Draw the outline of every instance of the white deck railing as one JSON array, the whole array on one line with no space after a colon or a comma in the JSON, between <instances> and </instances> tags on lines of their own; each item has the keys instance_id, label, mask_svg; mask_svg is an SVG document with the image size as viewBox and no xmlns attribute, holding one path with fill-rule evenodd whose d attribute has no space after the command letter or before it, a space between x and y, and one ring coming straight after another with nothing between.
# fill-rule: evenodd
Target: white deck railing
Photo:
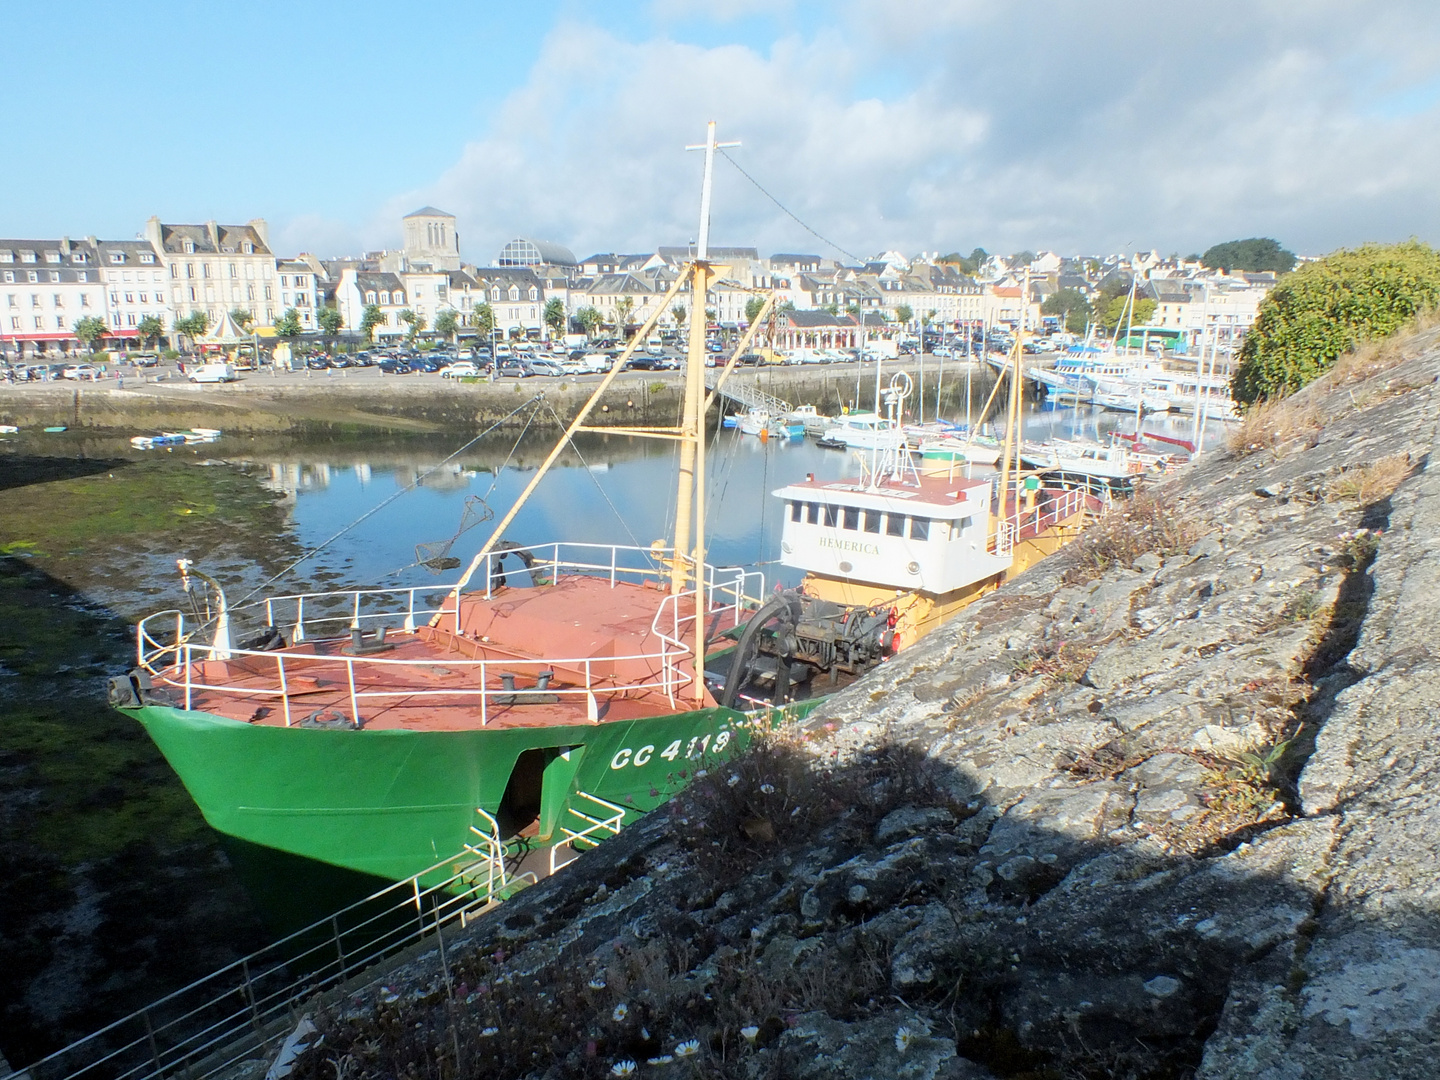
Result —
<instances>
[{"instance_id":1,"label":"white deck railing","mask_svg":"<svg viewBox=\"0 0 1440 1080\"><path fill-rule=\"evenodd\" d=\"M693 650L684 640L694 621L695 590L660 596L651 628L659 642L656 649L619 656L469 659L447 656L444 662L461 676L453 685L436 687L429 678L405 683L404 669L433 669L435 658L399 659L376 655L318 654L230 647L228 660L242 663L250 676L263 680L273 663L273 680L250 686L209 681L205 662L218 660L213 646L192 640L210 624L194 622L178 609L151 614L137 625L137 664L161 684L183 691L185 709L191 709L196 691L280 702L286 727L295 724L296 698L316 692L313 684L297 690L295 681L343 672L343 683L330 688L346 692L351 723L362 725L361 703L388 699L461 698L478 705L481 726L489 724L494 709L553 698L583 700L586 722L598 722L601 700L656 689L671 702L694 680ZM232 611L232 617L262 611L266 626L290 626L292 644L308 640L316 630L332 632L317 643L348 640L333 630L351 631L394 626L407 632L436 615L453 614L453 585L445 586L446 604L431 608L415 595L439 592L437 587L350 590L271 597ZM547 588L564 575L583 574L636 583L668 577L668 569L655 565L663 550L600 545L556 543L529 548L532 580ZM764 576L760 572L705 566L706 611L737 626L764 594ZM485 595L492 595L501 576L520 571L500 568L500 553L494 553L485 566ZM644 673L625 680L614 677L615 666L636 664ZM748 592L757 583L758 596Z\"/></svg>"},{"instance_id":2,"label":"white deck railing","mask_svg":"<svg viewBox=\"0 0 1440 1080\"><path fill-rule=\"evenodd\" d=\"M994 520L995 527L989 539L991 553L1000 556L1010 555L1016 542L1027 532L1032 536L1044 531L1082 511L1086 504L1086 493L1075 490L1061 491L1048 501L1038 501L1034 507L1026 508L1020 505L1025 493L1019 482L1012 482L1009 503L1013 508L1007 517ZM998 479L991 484L992 497L998 500Z\"/></svg>"}]
</instances>

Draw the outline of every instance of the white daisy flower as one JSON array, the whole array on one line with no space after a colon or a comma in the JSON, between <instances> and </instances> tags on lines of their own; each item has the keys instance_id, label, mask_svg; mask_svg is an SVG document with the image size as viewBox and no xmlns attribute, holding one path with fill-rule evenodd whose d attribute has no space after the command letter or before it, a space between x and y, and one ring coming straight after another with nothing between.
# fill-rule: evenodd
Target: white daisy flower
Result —
<instances>
[{"instance_id":1,"label":"white daisy flower","mask_svg":"<svg viewBox=\"0 0 1440 1080\"><path fill-rule=\"evenodd\" d=\"M674 1061L674 1056L667 1054L647 1059L646 1064L653 1066L668 1064Z\"/></svg>"},{"instance_id":2,"label":"white daisy flower","mask_svg":"<svg viewBox=\"0 0 1440 1080\"><path fill-rule=\"evenodd\" d=\"M759 789L762 794L773 794L776 790L774 786L768 783L763 783Z\"/></svg>"},{"instance_id":3,"label":"white daisy flower","mask_svg":"<svg viewBox=\"0 0 1440 1080\"><path fill-rule=\"evenodd\" d=\"M617 1004L612 1014L614 1022L620 1022L624 1020L628 1012L628 1006L624 1002Z\"/></svg>"},{"instance_id":4,"label":"white daisy flower","mask_svg":"<svg viewBox=\"0 0 1440 1080\"><path fill-rule=\"evenodd\" d=\"M399 999L399 995L386 986L380 987L379 996L380 1000L385 1003L393 1003Z\"/></svg>"},{"instance_id":5,"label":"white daisy flower","mask_svg":"<svg viewBox=\"0 0 1440 1080\"><path fill-rule=\"evenodd\" d=\"M607 984L603 977L597 977L590 980L588 983L589 988L593 990L600 990L605 988Z\"/></svg>"},{"instance_id":6,"label":"white daisy flower","mask_svg":"<svg viewBox=\"0 0 1440 1080\"><path fill-rule=\"evenodd\" d=\"M911 1030L906 1026L902 1026L897 1029L894 1039L894 1044L897 1051L903 1054L908 1047L913 1037Z\"/></svg>"},{"instance_id":7,"label":"white daisy flower","mask_svg":"<svg viewBox=\"0 0 1440 1080\"><path fill-rule=\"evenodd\" d=\"M699 1039L688 1039L678 1044L675 1048L674 1054L679 1057L687 1057L698 1053L700 1046Z\"/></svg>"},{"instance_id":8,"label":"white daisy flower","mask_svg":"<svg viewBox=\"0 0 1440 1080\"><path fill-rule=\"evenodd\" d=\"M497 1027L487 1027L482 1030L479 1037L486 1038L492 1037L498 1034L499 1030Z\"/></svg>"},{"instance_id":9,"label":"white daisy flower","mask_svg":"<svg viewBox=\"0 0 1440 1080\"><path fill-rule=\"evenodd\" d=\"M611 1071L611 1075L618 1077L628 1077L634 1073L637 1067L635 1061L627 1059L618 1062L613 1065Z\"/></svg>"},{"instance_id":10,"label":"white daisy flower","mask_svg":"<svg viewBox=\"0 0 1440 1080\"><path fill-rule=\"evenodd\" d=\"M758 1026L750 1025L741 1029L740 1032L747 1041L753 1044L758 1036L759 1030Z\"/></svg>"}]
</instances>

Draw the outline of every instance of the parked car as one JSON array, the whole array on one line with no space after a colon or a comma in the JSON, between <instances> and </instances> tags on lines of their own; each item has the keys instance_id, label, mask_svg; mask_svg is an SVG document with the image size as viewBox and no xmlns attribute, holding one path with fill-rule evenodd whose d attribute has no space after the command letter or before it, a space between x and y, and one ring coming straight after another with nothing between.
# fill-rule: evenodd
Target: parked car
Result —
<instances>
[{"instance_id":1,"label":"parked car","mask_svg":"<svg viewBox=\"0 0 1440 1080\"><path fill-rule=\"evenodd\" d=\"M66 365L60 373L62 378L75 380L95 381L99 375L98 370L90 364Z\"/></svg>"},{"instance_id":2,"label":"parked car","mask_svg":"<svg viewBox=\"0 0 1440 1080\"><path fill-rule=\"evenodd\" d=\"M503 357L498 362L497 375L504 377L513 377L524 378L531 374L525 362L515 357Z\"/></svg>"},{"instance_id":3,"label":"parked car","mask_svg":"<svg viewBox=\"0 0 1440 1080\"><path fill-rule=\"evenodd\" d=\"M553 360L540 357L536 357L524 361L531 375L544 376L560 376L566 373L560 364Z\"/></svg>"},{"instance_id":4,"label":"parked car","mask_svg":"<svg viewBox=\"0 0 1440 1080\"><path fill-rule=\"evenodd\" d=\"M402 375L411 373L412 369L408 362L401 359L390 358L382 361L377 365L380 371L386 374L397 375Z\"/></svg>"},{"instance_id":5,"label":"parked car","mask_svg":"<svg viewBox=\"0 0 1440 1080\"><path fill-rule=\"evenodd\" d=\"M427 373L434 373L440 369L440 365L433 359L422 355L409 358L407 360L412 370Z\"/></svg>"},{"instance_id":6,"label":"parked car","mask_svg":"<svg viewBox=\"0 0 1440 1080\"><path fill-rule=\"evenodd\" d=\"M471 361L457 361L440 369L440 375L445 378L454 378L477 377L481 374L479 367Z\"/></svg>"}]
</instances>

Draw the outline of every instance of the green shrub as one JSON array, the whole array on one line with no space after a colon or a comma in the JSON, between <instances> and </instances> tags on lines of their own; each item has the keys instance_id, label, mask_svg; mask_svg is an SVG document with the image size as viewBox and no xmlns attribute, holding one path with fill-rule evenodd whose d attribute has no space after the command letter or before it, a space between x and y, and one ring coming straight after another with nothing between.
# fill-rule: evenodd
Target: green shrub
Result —
<instances>
[{"instance_id":1,"label":"green shrub","mask_svg":"<svg viewBox=\"0 0 1440 1080\"><path fill-rule=\"evenodd\" d=\"M1367 245L1358 249L1338 251L1285 277L1260 305L1258 317L1241 350L1231 390L1243 405L1292 393L1326 372L1340 355L1364 340L1387 337L1424 309L1440 303L1440 254L1426 244L1414 241L1395 245Z\"/></svg>"}]
</instances>

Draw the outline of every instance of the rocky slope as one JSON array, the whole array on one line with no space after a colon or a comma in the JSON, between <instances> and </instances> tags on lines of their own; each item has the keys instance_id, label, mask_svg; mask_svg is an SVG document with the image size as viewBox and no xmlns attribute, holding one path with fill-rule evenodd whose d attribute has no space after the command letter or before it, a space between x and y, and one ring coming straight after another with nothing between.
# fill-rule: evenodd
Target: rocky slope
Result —
<instances>
[{"instance_id":1,"label":"rocky slope","mask_svg":"<svg viewBox=\"0 0 1440 1080\"><path fill-rule=\"evenodd\" d=\"M1394 344L1389 357L1316 385L1253 431L1253 453L1214 453L1133 514L1130 534L1088 547L1090 566L1119 555L1146 528L1160 549L1088 573L1080 552L1051 559L824 705L801 734L708 775L669 807L481 922L440 973L435 953L392 977L390 988L330 1005L318 1018L326 1040L297 1066L304 1076L589 1076L986 1077L1200 1077L1206 1080L1434 1076L1440 1056L1440 900L1437 613L1440 477L1428 469L1436 428L1440 350L1432 333Z\"/></svg>"}]
</instances>

